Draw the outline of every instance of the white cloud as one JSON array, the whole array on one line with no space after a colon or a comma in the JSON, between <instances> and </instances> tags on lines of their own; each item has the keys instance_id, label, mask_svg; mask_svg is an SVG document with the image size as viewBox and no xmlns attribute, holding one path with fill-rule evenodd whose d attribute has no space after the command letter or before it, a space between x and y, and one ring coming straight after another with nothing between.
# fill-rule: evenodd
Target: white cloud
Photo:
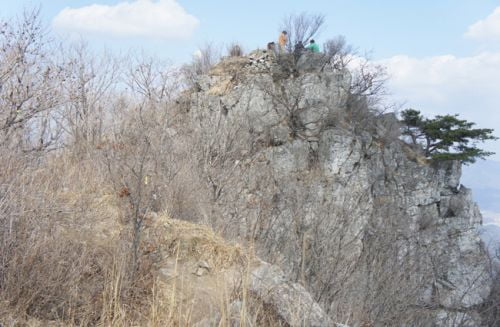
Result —
<instances>
[{"instance_id":1,"label":"white cloud","mask_svg":"<svg viewBox=\"0 0 500 327\"><path fill-rule=\"evenodd\" d=\"M472 57L456 57L452 55L447 55L422 58L415 58L404 55L400 55L381 61L382 64L386 65L391 76L391 83L396 87L410 92L409 96L420 98L431 98L437 101L445 101L450 100L450 96L465 92L465 95L475 95L479 94L490 95L496 98L499 90L500 76L500 53L485 52Z\"/></svg>"},{"instance_id":2,"label":"white cloud","mask_svg":"<svg viewBox=\"0 0 500 327\"><path fill-rule=\"evenodd\" d=\"M474 56L466 57L458 57L451 55L447 55L422 58L416 58L404 55L399 55L379 62L387 67L390 78L388 85L394 99L399 102L406 101L406 107L412 107L420 110L427 115L458 113L464 118L477 123L479 127L495 129L496 135L500 135L500 52L485 52ZM500 159L500 142L490 142L484 147L496 153L495 160Z\"/></svg>"},{"instance_id":3,"label":"white cloud","mask_svg":"<svg viewBox=\"0 0 500 327\"><path fill-rule=\"evenodd\" d=\"M475 39L494 40L500 40L500 7L497 7L488 17L475 23L470 26L464 36Z\"/></svg>"},{"instance_id":4,"label":"white cloud","mask_svg":"<svg viewBox=\"0 0 500 327\"><path fill-rule=\"evenodd\" d=\"M481 211L481 212L483 216L483 224L494 224L500 226L500 213L488 211Z\"/></svg>"},{"instance_id":5,"label":"white cloud","mask_svg":"<svg viewBox=\"0 0 500 327\"><path fill-rule=\"evenodd\" d=\"M196 17L189 14L174 0L161 0L157 1L145 0L139 0L131 2L121 2L113 6L95 4L79 8L65 8L55 17L52 23L57 30L73 33L88 33L118 37L144 37L160 39L177 39L188 38L194 31L199 23Z\"/></svg>"}]
</instances>

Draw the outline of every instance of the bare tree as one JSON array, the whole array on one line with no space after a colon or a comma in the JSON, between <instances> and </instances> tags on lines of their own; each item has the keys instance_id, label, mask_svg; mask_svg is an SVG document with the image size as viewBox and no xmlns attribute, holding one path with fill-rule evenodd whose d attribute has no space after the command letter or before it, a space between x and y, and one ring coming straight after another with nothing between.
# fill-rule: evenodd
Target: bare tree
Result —
<instances>
[{"instance_id":1,"label":"bare tree","mask_svg":"<svg viewBox=\"0 0 500 327\"><path fill-rule=\"evenodd\" d=\"M201 75L205 74L220 60L221 56L220 48L213 43L208 43L199 49L194 55L191 63L183 66L182 70L184 74L188 88L196 85L197 77Z\"/></svg>"},{"instance_id":2,"label":"bare tree","mask_svg":"<svg viewBox=\"0 0 500 327\"><path fill-rule=\"evenodd\" d=\"M25 11L20 20L14 23L5 23L0 26L0 144L9 144L25 151L37 149L45 149L55 144L60 136L60 132L55 123L52 114L62 101L60 94L60 84L62 80L62 73L59 67L52 61L51 54L48 50L49 42L39 17L39 10Z\"/></svg>"},{"instance_id":3,"label":"bare tree","mask_svg":"<svg viewBox=\"0 0 500 327\"><path fill-rule=\"evenodd\" d=\"M147 55L143 53L132 57L127 65L128 69L125 75L125 83L136 96L151 103L165 103L173 101L179 95L179 91L181 87L181 71L178 69L173 69L169 63Z\"/></svg>"},{"instance_id":4,"label":"bare tree","mask_svg":"<svg viewBox=\"0 0 500 327\"><path fill-rule=\"evenodd\" d=\"M228 55L232 57L239 57L243 56L244 52L243 47L238 42L234 42L227 46Z\"/></svg>"},{"instance_id":5,"label":"bare tree","mask_svg":"<svg viewBox=\"0 0 500 327\"><path fill-rule=\"evenodd\" d=\"M325 63L323 69L328 65L331 69L340 71L348 68L348 66L352 61L356 53L352 46L347 44L346 40L344 36L338 36L334 38L327 40L324 44L324 53L326 58Z\"/></svg>"},{"instance_id":6,"label":"bare tree","mask_svg":"<svg viewBox=\"0 0 500 327\"><path fill-rule=\"evenodd\" d=\"M487 300L481 305L479 310L482 320L483 325L490 327L497 326L500 322L500 243L497 243L496 248L489 246L491 251L489 251L490 266L490 270L489 272L493 282L491 291L489 296Z\"/></svg>"},{"instance_id":7,"label":"bare tree","mask_svg":"<svg viewBox=\"0 0 500 327\"><path fill-rule=\"evenodd\" d=\"M110 118L106 109L110 104L119 81L121 71L119 59L106 52L99 56L92 53L85 42L72 45L67 49L62 48L60 53L64 75L64 81L62 85L64 100L60 121L61 126L65 129L69 141L81 146L88 145L94 146L102 142L105 126L105 121Z\"/></svg>"},{"instance_id":8,"label":"bare tree","mask_svg":"<svg viewBox=\"0 0 500 327\"><path fill-rule=\"evenodd\" d=\"M293 51L295 45L300 42L305 43L316 37L320 34L325 22L325 15L321 14L311 14L304 12L301 13L288 15L284 17L280 26L280 31L286 31L288 35L288 41L286 47L289 52Z\"/></svg>"}]
</instances>

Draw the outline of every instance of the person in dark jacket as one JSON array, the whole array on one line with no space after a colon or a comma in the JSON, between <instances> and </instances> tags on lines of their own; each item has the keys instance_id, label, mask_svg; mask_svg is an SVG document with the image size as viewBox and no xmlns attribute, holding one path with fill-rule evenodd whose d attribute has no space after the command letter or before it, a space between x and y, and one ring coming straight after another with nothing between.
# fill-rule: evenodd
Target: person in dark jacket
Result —
<instances>
[{"instance_id":1,"label":"person in dark jacket","mask_svg":"<svg viewBox=\"0 0 500 327\"><path fill-rule=\"evenodd\" d=\"M301 40L295 45L294 50L294 55L295 61L298 61L302 54L305 50L305 48Z\"/></svg>"}]
</instances>

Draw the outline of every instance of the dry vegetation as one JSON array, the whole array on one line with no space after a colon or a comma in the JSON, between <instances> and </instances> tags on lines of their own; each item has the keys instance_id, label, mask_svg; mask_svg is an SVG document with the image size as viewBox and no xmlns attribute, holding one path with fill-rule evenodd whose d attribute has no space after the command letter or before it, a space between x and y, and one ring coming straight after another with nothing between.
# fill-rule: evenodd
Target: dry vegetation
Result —
<instances>
[{"instance_id":1,"label":"dry vegetation","mask_svg":"<svg viewBox=\"0 0 500 327\"><path fill-rule=\"evenodd\" d=\"M235 263L245 267L245 256L238 247L228 245L206 228L168 219L162 230L158 226L166 215L180 216L190 221L194 202L192 191L196 186L187 173L191 165L172 143L173 132L169 127L174 118L172 107L182 84L191 77L150 58L130 59L113 57L109 55L93 56L84 45L65 47L49 42L38 18L38 11L25 13L19 20L0 25L0 252L0 325L5 326L95 326L186 326L191 324L191 316L185 302L180 300L182 293L158 284L158 269L161 258L202 259L219 269ZM194 63L194 73L203 73L210 62ZM228 291L231 299L241 297L240 285ZM219 304L222 312L228 312L229 298ZM230 49L233 56L241 55L241 49L235 45ZM260 319L272 319L262 314ZM222 325L230 324L228 317Z\"/></svg>"},{"instance_id":2,"label":"dry vegetation","mask_svg":"<svg viewBox=\"0 0 500 327\"><path fill-rule=\"evenodd\" d=\"M414 269L416 263L381 260L380 255L397 257L396 234L373 236L373 251L365 254L361 269L372 269L369 276L382 277L360 293L356 309L333 299L348 296L346 289L357 281L352 276L357 267L342 255L356 248L353 239L358 235L348 235L350 218L364 202L364 194L357 194L341 208L326 207L329 214L311 212L321 218L309 227L302 209L313 200L296 191L305 187L303 181L282 181L264 194L229 194L226 186L248 183L242 189L257 189L244 177L254 173L253 180L273 180L270 169L244 170L260 148L273 146L272 135L265 139L253 139L248 117L233 117L231 122L224 121L224 112L207 113L188 124L184 120L191 103L185 103L186 87L196 87L197 76L208 72L220 55L210 46L189 65L177 71L153 58L116 58L110 55L94 56L82 45L65 48L49 42L34 11L19 20L0 25L0 299L0 323L4 326L189 326L205 311L194 308L190 291L206 287L222 315L221 326L230 326L234 317L250 326L283 326L272 311L247 293L244 282L228 286L220 275L201 285L195 284L187 267L200 259L221 271L235 265L243 268L251 262L251 253L236 245L229 245L209 229L186 221L209 225L225 236L237 239L277 262L290 268L291 274L315 292L316 299L336 316L369 323L379 321L388 324L412 322L406 298L417 295L420 280L413 281L406 293L401 293L394 280L407 278L401 271ZM346 124L356 133L377 128L378 111L367 111L366 96L378 96L383 83L378 71L361 71L348 92L350 110L339 124ZM290 90L287 95L277 92L271 94L283 119L291 130L300 135L301 127L294 124L295 106L301 95ZM330 42L330 64L336 69L346 69L349 50L341 38ZM161 281L159 268L172 263L180 274L180 279ZM243 52L238 43L229 47L229 56L240 57ZM307 40L321 27L316 27L304 35L297 29L295 37ZM243 195L249 203L247 209L238 211ZM287 227L274 228L285 217L290 217ZM291 253L295 254L295 261L282 262ZM236 310L231 306L236 298L242 302ZM179 126L189 127L179 136ZM317 173L311 164L311 178ZM289 199L277 207L280 198Z\"/></svg>"},{"instance_id":3,"label":"dry vegetation","mask_svg":"<svg viewBox=\"0 0 500 327\"><path fill-rule=\"evenodd\" d=\"M10 171L4 170L2 177L1 227L2 235L1 244L0 323L6 326L186 326L214 314L205 306L216 305L212 310L223 312L222 326L229 326L231 322L250 313L253 320L269 321L268 326L281 326L279 320L263 309L262 304L245 293L243 284L227 282L225 274L219 273L235 266L244 274L249 257L241 247L229 244L207 227L170 219L165 211L155 213L152 207L140 211L141 219L135 220L134 200L131 199L137 191L132 185L126 191L110 182L106 165L98 161L102 155L99 149L92 154L88 153L76 157L70 152L63 151L33 158L20 154L2 158L2 167L13 167ZM190 269L199 259L207 262L212 269L209 279L197 280ZM170 266L174 260L178 277L171 280L162 278L160 268ZM245 307L235 312L232 303L238 299L245 299Z\"/></svg>"}]
</instances>

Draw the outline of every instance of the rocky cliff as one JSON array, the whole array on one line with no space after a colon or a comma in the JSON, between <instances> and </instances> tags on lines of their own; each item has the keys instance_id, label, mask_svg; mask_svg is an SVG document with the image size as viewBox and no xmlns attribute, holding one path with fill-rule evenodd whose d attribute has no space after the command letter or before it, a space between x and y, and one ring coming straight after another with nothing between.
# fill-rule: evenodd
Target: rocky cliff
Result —
<instances>
[{"instance_id":1,"label":"rocky cliff","mask_svg":"<svg viewBox=\"0 0 500 327\"><path fill-rule=\"evenodd\" d=\"M191 218L210 224L229 238L255 245L259 255L282 268L291 278L307 288L333 320L355 326L429 326L435 324L445 326L475 326L481 323L475 308L488 296L491 282L484 250L476 231L481 222L481 216L469 190L460 184L461 167L459 162L432 163L398 137L399 126L393 114L376 114L367 95L354 95L351 88L354 78L347 70L339 71L326 66L320 57L305 56L293 64L293 58L256 51L247 57L228 58L212 69L210 73L199 77L191 90L183 95L179 102L176 129L172 131L182 145L188 144L192 165L189 169L200 179L197 190L199 205Z\"/></svg>"}]
</instances>

